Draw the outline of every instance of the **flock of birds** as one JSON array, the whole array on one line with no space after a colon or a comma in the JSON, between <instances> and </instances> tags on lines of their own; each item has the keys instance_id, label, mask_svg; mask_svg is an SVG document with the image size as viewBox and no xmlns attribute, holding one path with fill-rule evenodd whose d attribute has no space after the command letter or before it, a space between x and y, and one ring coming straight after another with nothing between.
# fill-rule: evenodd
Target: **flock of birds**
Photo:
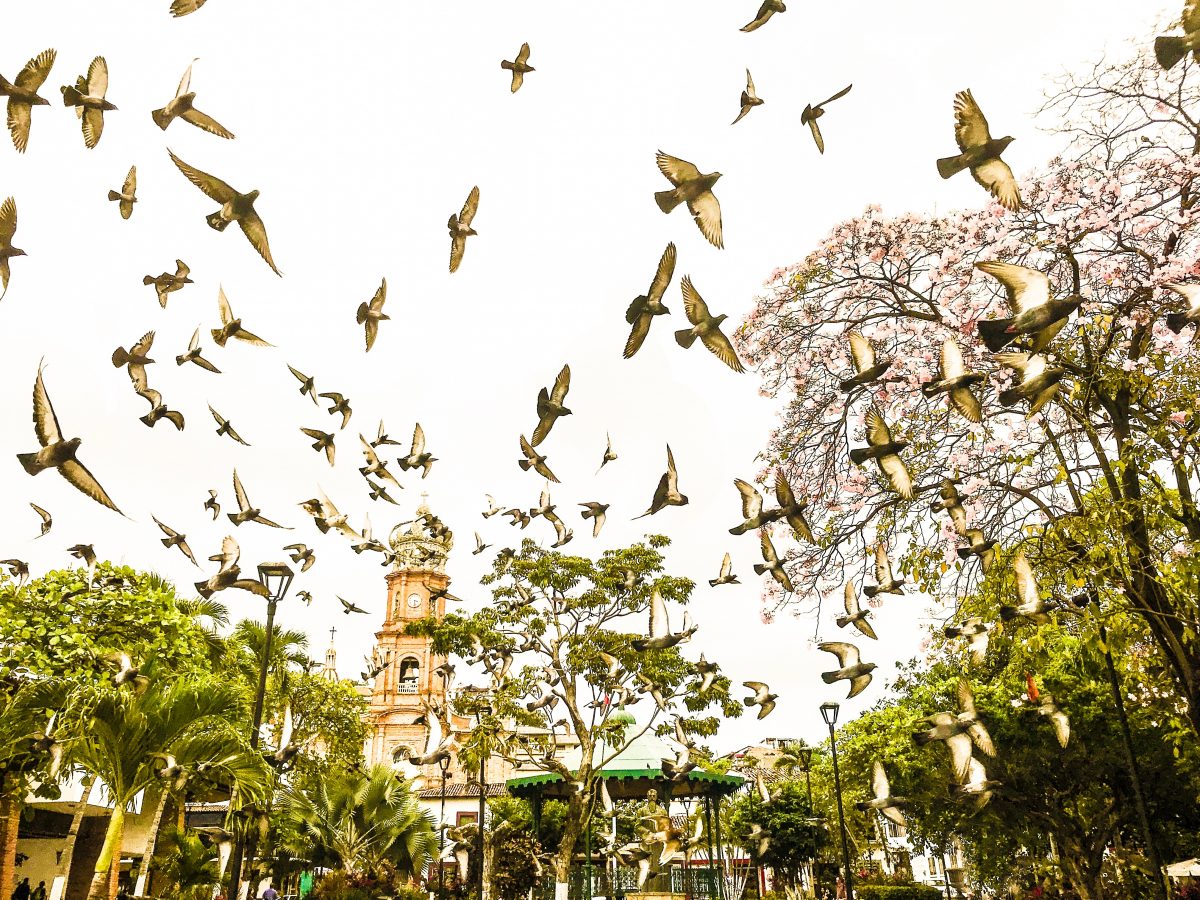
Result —
<instances>
[{"instance_id":1,"label":"flock of birds","mask_svg":"<svg viewBox=\"0 0 1200 900\"><path fill-rule=\"evenodd\" d=\"M1053 340L1082 302L1079 296L1056 296L1045 273L1012 263L987 260L976 265L1003 287L1012 315L978 322L979 336L999 365L1016 371L1020 379L997 398L1005 407L1025 402L1031 416L1053 399L1072 366L1050 352ZM975 754L997 754L965 679L958 690L958 710L934 712L914 738L919 745L943 743L950 753L954 795L983 807L998 786ZM935 163L942 179L966 170L1002 207L1013 212L1022 206L1018 185L1002 154L1013 137L995 138L969 89L954 96L954 136L960 152ZM575 538L551 501L550 484L559 482L543 448L558 419L573 413L566 405L572 372L567 364L536 398L537 424L519 438L519 467L542 476L545 484L536 507L501 509L488 494L484 519L503 513L521 531L540 517L554 528L554 549ZM77 455L81 444L58 420L39 365L31 397L36 448L17 457L30 477L51 469L92 500L119 513L118 506ZM762 562L752 567L790 593L794 586L771 538L770 525L785 521L797 540L816 542L801 500L780 471L775 471L772 508L753 484L737 478L743 519L730 533L758 532ZM671 187L653 195L663 214L685 205L705 239L717 249L723 246L721 211L714 189L721 175L660 151L655 161ZM277 276L264 222L254 207L259 191L242 192L166 151L180 173L218 206L205 220L217 232L234 224ZM876 466L884 483L904 501L919 495L902 456L907 445L873 405L866 413L866 446L850 451L853 464ZM13 146L24 154L29 144L34 108L50 104L39 92L54 67L57 53L50 48L30 59L11 82L0 76ZM977 390L986 373L967 369L960 346L949 336L941 348L939 376L920 388L928 396L946 395L951 409L973 424L984 420ZM689 276L679 279L687 326L675 331L675 341L686 350L697 341L734 372L746 371L732 344ZM61 86L63 105L75 109L88 149L101 141L107 113L118 110L107 98L108 65L97 55L74 84ZM629 359L644 345L655 317L671 314L663 300L675 274L677 249L671 242L662 253L647 292L633 299L624 316L631 329L622 355ZM182 432L186 418L148 384L154 330L111 355L150 408L139 420L151 429L164 419ZM697 848L700 834L681 833L666 816L651 815L638 842L611 850L643 871ZM932 510L947 514L962 542L961 559L978 559L986 573L996 562L996 541L969 525L957 478L942 478ZM300 504L322 534L336 532L349 540L355 553L377 552L384 567L394 563L394 553L373 535L369 515L357 531L325 492ZM328 428L299 429L333 467L337 441L354 415L349 398L336 391L319 392L312 377L289 365L301 393L336 419ZM373 440L360 433L361 474L371 500L397 504L390 492L403 487L383 454L393 441L381 420ZM1043 625L1062 604L1042 598L1028 560L1019 552L1010 560L1020 602L1000 609L1001 620ZM234 140L234 134L196 107L189 66L168 104L150 114L164 132L177 118L218 138ZM239 543L230 535L210 559L218 568L194 587L203 598L230 589L265 595L263 584L241 576ZM840 386L847 394L866 395L893 364L863 334L848 334L853 369ZM821 674L825 684L847 681L851 698L867 689L877 664L863 661L859 647L844 640L818 644L837 659L837 667ZM698 628L685 612L681 629L672 631L664 598L653 591L646 635L633 643L637 651L673 647L688 641ZM1184 37L1159 37L1154 50L1165 69L1190 52L1200 58L1200 3L1188 0L1183 21ZM217 298L217 326L209 330L214 345L272 346L242 325L222 287ZM477 185L448 223L451 273L462 266L481 197ZM642 517L688 504L670 445L666 446L666 465ZM11 260L26 254L13 244L17 228L17 204L11 196L0 205L0 281L7 293ZM251 524L290 531L255 506L235 469L231 479L236 510L225 514L234 527ZM873 641L878 637L854 582L847 583L838 625ZM449 751L450 730L443 710L427 709L428 743L410 762L431 765ZM355 310L368 353L386 320L387 282ZM860 590L870 600L904 593L883 543L875 547L874 580ZM946 637L966 639L970 660L982 661L995 625L974 617L945 629ZM1056 701L1029 678L1027 702L1049 720L1062 747L1070 740L1069 720ZM874 800L859 805L901 823L904 798L892 796L883 764L876 761L872 781ZM428 451L423 427L417 422L406 454L395 459L394 468L427 477L437 459ZM165 310L172 295L191 284L188 265L177 259L174 271L143 278ZM1200 285L1168 285L1188 302L1187 311L1170 314L1166 323L1175 331L1200 322ZM502 680L520 647L478 647L467 663L481 663ZM678 756L662 763L673 778L696 768L695 745L676 720ZM131 167L120 189L107 192L123 219L131 218L138 202L136 167ZM174 362L218 375L221 371L205 354L199 328ZM512 59L500 62L516 93L535 70L527 42ZM826 149L819 121L850 85L820 103L807 105L802 115L821 154ZM780 699L764 682L745 681L751 693L743 702L763 720ZM113 683L143 690L147 681L127 655L113 659ZM154 517L164 547L175 548L199 567L186 535ZM742 31L753 32L787 10L782 0L766 0ZM579 515L598 538L610 505L586 500ZM289 708L271 764L284 765L299 751L291 741ZM763 104L748 69L735 124ZM551 715L555 696L549 673L526 708ZM209 405L218 436L249 446L231 421ZM304 573L316 562L315 551L300 541L284 546ZM97 557L93 545L76 544L68 551L88 565L91 586ZM28 563L11 558L1 561L22 588L30 576ZM739 583L727 552L712 587ZM703 691L711 687L717 668L702 657L695 667ZM664 701L649 681L614 698L614 706L645 693ZM202 505L215 522L223 511L218 491L210 488ZM418 517L435 537L450 534L442 520L425 511ZM206 0L175 0L170 12L179 17L199 10ZM32 502L44 537L54 525L50 511ZM387 664L373 654L363 679L378 677ZM597 471L619 459L609 437ZM35 738L53 755L53 722ZM773 798L760 774L756 788L764 804ZM610 816L614 808L601 781L600 804ZM346 615L368 611L338 596ZM754 837L762 850L771 836L758 828ZM438 673L449 687L454 667L448 664ZM475 555L491 547L475 532ZM173 777L171 761L164 761L163 778ZM618 662L608 656L611 677Z\"/></svg>"}]
</instances>

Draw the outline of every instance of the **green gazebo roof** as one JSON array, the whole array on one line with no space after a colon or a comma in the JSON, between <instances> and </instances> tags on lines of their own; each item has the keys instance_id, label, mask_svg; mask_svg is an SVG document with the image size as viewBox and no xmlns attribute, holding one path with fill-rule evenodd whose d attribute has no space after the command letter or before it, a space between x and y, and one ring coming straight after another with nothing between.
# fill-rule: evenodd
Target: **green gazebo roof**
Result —
<instances>
[{"instance_id":1,"label":"green gazebo roof","mask_svg":"<svg viewBox=\"0 0 1200 900\"><path fill-rule=\"evenodd\" d=\"M652 788L661 799L728 795L739 789L745 781L741 776L730 774L723 775L693 769L684 779L673 780L662 773L662 760L674 758L676 750L648 729L623 747L599 769L607 782L609 792L614 800L644 799ZM507 791L514 796L528 798L537 797L562 799L570 795L572 789L558 773L543 772L538 774L510 779L506 783ZM595 758L603 759L611 755L613 749L601 741L594 753ZM622 710L613 716L625 716L629 726L634 724L632 716ZM579 764L578 758L573 765L566 761L574 770Z\"/></svg>"}]
</instances>

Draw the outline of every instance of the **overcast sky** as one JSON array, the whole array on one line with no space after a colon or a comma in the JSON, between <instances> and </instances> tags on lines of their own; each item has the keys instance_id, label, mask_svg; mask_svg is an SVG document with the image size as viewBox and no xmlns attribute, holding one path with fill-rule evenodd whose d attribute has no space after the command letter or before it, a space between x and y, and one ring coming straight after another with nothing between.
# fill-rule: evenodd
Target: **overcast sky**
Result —
<instances>
[{"instance_id":1,"label":"overcast sky","mask_svg":"<svg viewBox=\"0 0 1200 900\"><path fill-rule=\"evenodd\" d=\"M306 630L319 659L336 624L340 673L356 677L382 617L385 586L377 554L354 555L341 537L320 535L297 504L323 487L357 527L369 510L377 537L411 514L421 491L456 534L452 591L479 604L488 596L478 583L494 551L472 557L473 530L498 547L522 536L501 518L481 519L485 491L504 506L535 506L542 479L518 469L518 435L534 427L536 394L568 362L574 375L565 417L542 446L562 482L551 494L577 535L566 550L591 555L659 531L672 536L668 570L697 581L692 610L700 629L686 652L718 660L733 680L764 680L783 696L769 721L729 721L714 744L725 751L767 736L820 738L819 702L845 696L817 677L832 661L811 640L836 636L831 621L759 618L758 541L726 533L740 518L733 477L753 478L779 402L759 396L756 374L734 374L698 344L685 352L671 338L685 324L677 280L685 274L732 331L774 269L800 259L836 223L877 202L888 212L976 207L987 197L966 175L940 181L933 160L953 153L953 93L969 86L997 133L1017 136L1005 159L1023 176L1063 146L1034 115L1055 73L1088 67L1132 38L1150 39L1159 3L1015 1L974 11L971 3L794 3L755 33L741 33L758 0L669 0L601 5L554 2L377 2L314 4L267 0L212 0L193 16L171 19L168 0L115 4L44 1L7 11L0 60L6 78L46 46L59 51L24 157L0 138L0 197L14 195L20 214L10 288L0 307L3 517L0 556L28 559L35 572L74 564L65 547L92 542L101 556L172 577L185 593L206 574L161 544L151 514L185 534L201 561L234 533L247 569L301 540L319 556L278 613L282 626ZM30 391L42 357L46 385L66 434L84 439L79 455L129 518L101 509L51 471L30 479L13 456L37 448L30 421ZM381 417L398 441L420 420L437 463L426 481L398 471L401 507L370 502L360 475L359 432L372 438ZM726 250L708 246L684 209L663 216L651 195L669 186L654 164L658 148L718 172ZM170 164L167 149L258 199L281 278L276 278L235 228L217 234L203 221L216 207ZM150 329L157 332L148 381L188 418L185 432L140 424L146 405L109 357ZM99 53L109 61L111 111L100 146L90 152L60 94ZM916 654L928 616L920 599L891 598L875 613L882 640L863 651L882 671ZM666 242L678 245L677 274L642 352L624 362L625 306L647 287ZM336 419L300 395L288 363L349 398L354 411L332 470L297 429L333 427ZM177 121L164 134L151 120L194 57L195 104L238 135L227 142ZM690 505L638 521L665 466L664 444L671 443ZM476 184L482 196L461 270L449 274L447 221ZM237 316L275 348L212 344L221 283ZM386 276L390 319L368 355L354 312ZM229 523L235 465L254 504L295 532ZM141 276L173 269L178 256L195 279L161 310ZM799 113L851 82L855 88L822 119L827 153L818 155ZM105 197L136 163L139 203L128 222ZM173 364L197 326L219 375ZM535 69L515 96L499 64L526 42ZM595 542L574 504L591 499L612 504L606 529ZM747 66L765 103L732 128ZM245 592L224 593L234 617L263 616L263 603ZM231 420L250 448L216 436L207 402ZM726 550L742 585L709 589ZM885 696L881 677L842 715L847 717ZM54 514L54 530L41 540L30 500ZM335 593L371 610L371 616L342 616ZM608 431L620 458L595 475ZM215 524L201 505L214 488L224 508ZM550 544L554 532L540 519L524 533ZM310 609L293 598L300 588L317 598Z\"/></svg>"}]
</instances>

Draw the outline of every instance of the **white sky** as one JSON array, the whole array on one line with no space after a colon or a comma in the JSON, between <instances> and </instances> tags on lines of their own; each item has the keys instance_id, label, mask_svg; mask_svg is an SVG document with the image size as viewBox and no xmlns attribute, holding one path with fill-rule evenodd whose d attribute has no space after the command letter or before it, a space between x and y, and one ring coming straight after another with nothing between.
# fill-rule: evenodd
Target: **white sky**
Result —
<instances>
[{"instance_id":1,"label":"white sky","mask_svg":"<svg viewBox=\"0 0 1200 900\"><path fill-rule=\"evenodd\" d=\"M813 647L813 621L759 622L758 541L726 533L740 518L733 477L753 478L777 404L758 396L755 374L735 375L698 344L685 353L671 338L685 323L677 281L685 273L732 331L773 269L801 259L832 225L877 201L889 212L977 206L987 198L966 174L941 182L933 160L953 152L952 95L970 86L997 133L1017 136L1005 158L1023 175L1062 147L1033 120L1051 75L1088 66L1127 39L1149 37L1160 4L1014 1L973 14L971 3L796 3L757 32L741 34L758 0L663 0L602 6L546 2L300 4L281 0L214 0L185 20L167 16L168 0L103 5L77 1L26 3L6 14L0 70L8 78L45 46L59 50L23 157L0 135L0 197L14 195L20 212L11 287L0 308L2 434L0 556L28 559L36 572L75 563L64 548L91 541L100 555L165 574L184 588L205 575L161 544L150 513L184 533L201 560L233 533L248 571L297 539L316 549L318 563L292 587L313 592L314 606L285 601L280 624L308 631L319 659L335 624L341 674L356 675L383 614L384 582L376 554L354 555L341 537L320 535L296 504L323 486L357 527L369 508L377 537L412 512L421 491L457 535L450 570L458 596L487 599L477 582L492 555L471 556L474 529L498 547L520 538L502 517L480 519L486 491L504 505L535 506L542 479L517 467L519 434L534 427L536 394L568 361L574 377L565 417L541 447L563 482L552 495L577 535L567 550L592 555L660 530L674 537L668 569L698 582L691 610L700 627L688 653L718 659L733 681L764 680L783 696L769 722L729 721L714 744L728 750L767 736L821 736L818 703L845 693L818 680L833 659ZM83 437L80 456L130 519L96 506L54 473L26 477L13 455L37 448L30 423L30 390L42 356L47 387L67 435ZM438 462L426 482L392 467L405 486L399 508L367 500L357 433L372 437L381 416L398 441L420 420ZM727 250L708 246L684 209L664 217L651 195L669 186L654 166L657 148L725 174L718 186ZM235 227L220 235L203 223L215 207L173 167L164 148L259 198L281 280L270 272ZM86 151L74 113L62 107L58 85L72 83L97 53L109 60L111 112L99 147ZM138 423L147 406L108 357L152 328L157 331L148 381L188 417L186 431ZM674 240L680 257L666 305L637 358L623 362L626 305L647 287L665 243ZM352 400L334 471L297 430L338 421L300 396L286 362ZM882 642L862 649L882 670L918 653L923 602L892 597L875 615ZM238 135L228 143L179 121L162 134L148 112L167 103L192 57L197 105ZM665 465L664 442L672 443L689 506L637 522ZM476 184L482 193L462 269L449 275L446 221ZM219 282L245 325L277 346L212 345ZM369 355L353 315L386 275L390 316ZM254 503L295 532L229 523L235 465ZM176 256L190 264L194 281L161 309L141 276L173 269ZM822 119L828 152L818 156L799 113L852 81L855 89ZM137 163L140 201L128 223L105 197ZM198 324L218 375L173 364ZM514 96L498 61L512 58L526 40L536 70ZM594 542L574 503L588 499L612 503L607 530ZM765 103L732 128L747 66ZM251 448L215 436L207 402L230 419ZM225 593L234 617L265 615L261 601L243 592ZM727 549L743 585L709 589ZM884 695L879 679L842 712L845 718ZM32 500L54 514L54 531L40 541ZM596 477L607 429L621 458ZM214 524L202 506L210 487L219 490L223 517ZM335 592L373 611L371 617L341 615ZM551 543L554 532L539 520L526 533Z\"/></svg>"}]
</instances>

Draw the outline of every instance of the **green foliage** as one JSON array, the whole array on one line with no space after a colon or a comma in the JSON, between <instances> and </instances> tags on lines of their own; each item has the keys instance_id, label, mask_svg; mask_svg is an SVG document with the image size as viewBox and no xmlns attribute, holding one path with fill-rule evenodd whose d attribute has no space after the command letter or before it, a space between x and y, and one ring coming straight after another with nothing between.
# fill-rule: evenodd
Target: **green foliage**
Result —
<instances>
[{"instance_id":1,"label":"green foliage","mask_svg":"<svg viewBox=\"0 0 1200 900\"><path fill-rule=\"evenodd\" d=\"M403 874L417 874L436 851L437 842L431 817L421 810L408 784L386 765L377 765L366 771L348 771L321 781L308 789L284 788L281 798L286 832L285 843L293 855L309 860L313 865L343 869L348 875L378 877L393 869Z\"/></svg>"},{"instance_id":2,"label":"green foliage","mask_svg":"<svg viewBox=\"0 0 1200 900\"><path fill-rule=\"evenodd\" d=\"M27 584L18 592L14 581L0 579L0 656L20 648L20 663L39 675L102 680L110 671L103 659L106 655L124 650L136 663L153 659L158 671L185 673L204 671L208 668L208 647L204 629L185 609L171 585L156 575L109 563L97 563L93 587L88 590L86 569L54 570Z\"/></svg>"},{"instance_id":3,"label":"green foliage","mask_svg":"<svg viewBox=\"0 0 1200 900\"><path fill-rule=\"evenodd\" d=\"M528 832L517 830L507 830L497 841L493 853L492 879L491 883L493 894L501 900L521 900L537 882L539 868L535 857L542 851L538 841Z\"/></svg>"},{"instance_id":4,"label":"green foliage","mask_svg":"<svg viewBox=\"0 0 1200 900\"><path fill-rule=\"evenodd\" d=\"M855 883L854 888L856 896L860 900L942 900L944 895L941 891L931 886L918 884L904 885L875 885Z\"/></svg>"},{"instance_id":5,"label":"green foliage","mask_svg":"<svg viewBox=\"0 0 1200 900\"><path fill-rule=\"evenodd\" d=\"M156 871L172 884L172 895L182 900L209 900L219 879L218 853L215 847L206 845L196 833L171 829L162 833L160 847L166 852L155 858L153 865Z\"/></svg>"},{"instance_id":6,"label":"green foliage","mask_svg":"<svg viewBox=\"0 0 1200 900\"><path fill-rule=\"evenodd\" d=\"M739 795L729 806L728 828L730 837L749 851L755 863L771 867L785 884L796 885L804 865L815 859L829 837L821 824L814 821L814 812L808 801L804 782L784 781L772 786L772 801L765 806L755 793ZM758 855L756 842L747 839L752 827L755 823L771 838L764 854Z\"/></svg>"}]
</instances>

